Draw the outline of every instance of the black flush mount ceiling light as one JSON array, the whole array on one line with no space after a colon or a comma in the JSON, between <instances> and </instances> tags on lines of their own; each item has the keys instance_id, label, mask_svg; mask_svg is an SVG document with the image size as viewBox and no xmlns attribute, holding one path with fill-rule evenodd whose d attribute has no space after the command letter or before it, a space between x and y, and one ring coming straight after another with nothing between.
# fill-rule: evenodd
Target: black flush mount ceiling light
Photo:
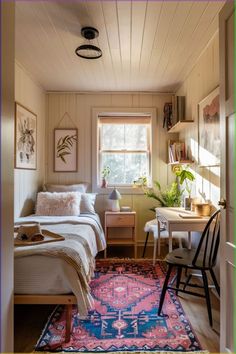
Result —
<instances>
[{"instance_id":1,"label":"black flush mount ceiling light","mask_svg":"<svg viewBox=\"0 0 236 354\"><path fill-rule=\"evenodd\" d=\"M85 44L80 46L75 50L75 52L79 57L87 59L97 59L101 57L102 56L102 52L100 48L94 45L89 44ZM99 31L96 29L92 27L83 27L81 30L81 35L86 39L90 41L99 36Z\"/></svg>"}]
</instances>

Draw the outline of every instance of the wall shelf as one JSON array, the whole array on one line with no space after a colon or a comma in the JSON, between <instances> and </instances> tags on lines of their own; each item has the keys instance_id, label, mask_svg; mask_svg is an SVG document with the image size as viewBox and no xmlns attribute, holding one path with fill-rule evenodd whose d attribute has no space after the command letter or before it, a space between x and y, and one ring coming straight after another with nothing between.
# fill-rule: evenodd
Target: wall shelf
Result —
<instances>
[{"instance_id":1,"label":"wall shelf","mask_svg":"<svg viewBox=\"0 0 236 354\"><path fill-rule=\"evenodd\" d=\"M183 160L179 161L169 162L168 165L174 166L179 165L192 164L195 162L191 160Z\"/></svg>"},{"instance_id":2,"label":"wall shelf","mask_svg":"<svg viewBox=\"0 0 236 354\"><path fill-rule=\"evenodd\" d=\"M184 129L189 126L189 124L193 123L195 121L193 120L183 120L185 121L180 121L178 122L174 125L168 130L168 133L178 133L182 131Z\"/></svg>"}]
</instances>

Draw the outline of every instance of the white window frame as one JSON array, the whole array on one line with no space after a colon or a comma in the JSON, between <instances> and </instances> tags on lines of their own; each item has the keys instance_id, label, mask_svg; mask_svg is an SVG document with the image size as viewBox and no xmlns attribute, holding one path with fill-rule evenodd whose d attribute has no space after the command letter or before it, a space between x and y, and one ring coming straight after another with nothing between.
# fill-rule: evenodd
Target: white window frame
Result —
<instances>
[{"instance_id":1,"label":"white window frame","mask_svg":"<svg viewBox=\"0 0 236 354\"><path fill-rule=\"evenodd\" d=\"M99 138L99 117L104 116L112 116L110 117L119 116L149 116L151 121L150 144L149 164L150 174L150 181L154 180L153 179L153 165L154 159L153 148L152 148L155 137L156 127L156 108L113 108L93 108L92 111L92 161L92 191L102 194L109 194L113 186L108 186L108 188L101 188L100 186L101 182L99 174L99 145L100 147ZM122 184L123 185L118 186L119 190L122 194L143 194L143 191L139 189L133 188L129 185L126 186Z\"/></svg>"}]
</instances>

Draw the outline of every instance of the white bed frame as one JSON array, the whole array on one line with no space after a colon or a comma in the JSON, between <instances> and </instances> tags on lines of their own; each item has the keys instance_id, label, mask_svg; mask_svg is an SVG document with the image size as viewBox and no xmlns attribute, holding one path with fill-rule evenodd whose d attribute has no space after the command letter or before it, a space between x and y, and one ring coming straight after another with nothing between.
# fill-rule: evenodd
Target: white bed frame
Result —
<instances>
[{"instance_id":1,"label":"white bed frame","mask_svg":"<svg viewBox=\"0 0 236 354\"><path fill-rule=\"evenodd\" d=\"M25 305L34 304L38 304L36 305L44 304L48 304L66 305L66 322L65 339L65 343L69 343L71 334L72 311L72 306L73 304L77 304L77 300L75 296L73 294L69 295L16 295L18 294L14 295L14 303L17 304L27 304Z\"/></svg>"}]
</instances>

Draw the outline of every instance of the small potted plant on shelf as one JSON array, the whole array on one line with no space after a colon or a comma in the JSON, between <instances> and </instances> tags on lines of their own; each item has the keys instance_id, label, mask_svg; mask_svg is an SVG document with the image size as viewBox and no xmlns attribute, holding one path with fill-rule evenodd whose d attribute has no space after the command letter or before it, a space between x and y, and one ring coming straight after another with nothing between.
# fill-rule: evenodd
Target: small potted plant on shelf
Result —
<instances>
[{"instance_id":1,"label":"small potted plant on shelf","mask_svg":"<svg viewBox=\"0 0 236 354\"><path fill-rule=\"evenodd\" d=\"M148 180L146 176L140 176L138 179L133 181L133 188L147 187L148 184Z\"/></svg>"},{"instance_id":2,"label":"small potted plant on shelf","mask_svg":"<svg viewBox=\"0 0 236 354\"><path fill-rule=\"evenodd\" d=\"M111 170L109 166L104 166L103 170L101 171L102 181L101 188L106 188L108 184L108 180L107 180L111 172Z\"/></svg>"},{"instance_id":3,"label":"small potted plant on shelf","mask_svg":"<svg viewBox=\"0 0 236 354\"><path fill-rule=\"evenodd\" d=\"M195 179L195 177L192 172L191 173L188 169L188 165L185 169L180 166L175 172L176 176L180 179L179 180L180 185L183 185L185 182L185 190L187 191L188 195L184 200L184 206L185 210L191 210L191 204L192 200L191 195L192 187L192 183Z\"/></svg>"}]
</instances>

